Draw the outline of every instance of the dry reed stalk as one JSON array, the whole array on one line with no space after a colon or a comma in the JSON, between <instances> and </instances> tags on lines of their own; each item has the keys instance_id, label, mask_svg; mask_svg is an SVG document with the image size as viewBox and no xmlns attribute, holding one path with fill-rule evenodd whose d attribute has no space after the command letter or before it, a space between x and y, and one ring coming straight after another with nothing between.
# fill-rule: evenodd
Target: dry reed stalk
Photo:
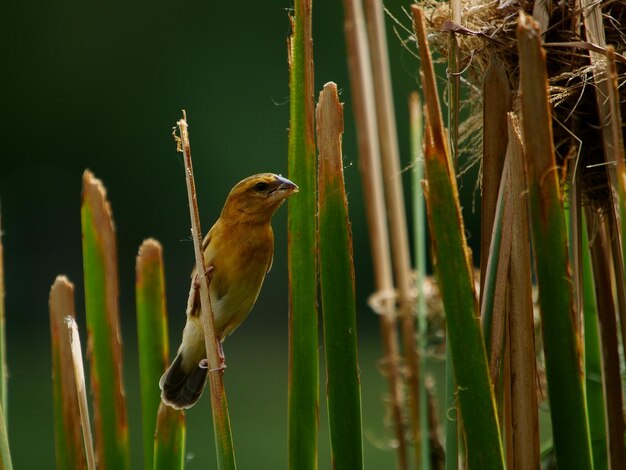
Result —
<instances>
[{"instance_id":1,"label":"dry reed stalk","mask_svg":"<svg viewBox=\"0 0 626 470\"><path fill-rule=\"evenodd\" d=\"M490 372L493 384L499 384L500 362L502 355L506 318L507 291L513 232L514 215L511 208L513 195L509 188L510 170L510 163L507 158L501 181L500 190L503 197L497 201L504 205L501 226L500 246L498 250L492 245L489 252L488 271L493 260L497 260L497 267L495 273L495 284L491 317L489 345L489 358Z\"/></svg>"},{"instance_id":2,"label":"dry reed stalk","mask_svg":"<svg viewBox=\"0 0 626 470\"><path fill-rule=\"evenodd\" d=\"M87 462L87 468L90 470L95 470L95 456L93 446L93 441L91 432L87 399L84 373L80 339L77 325L73 317L69 315L65 317L71 354L75 383L80 419Z\"/></svg>"},{"instance_id":3,"label":"dry reed stalk","mask_svg":"<svg viewBox=\"0 0 626 470\"><path fill-rule=\"evenodd\" d=\"M195 268L200 286L200 292L207 357L210 370L218 370L220 365L218 349L214 326L214 319L210 299L210 275L207 271L202 250L201 230L192 164L186 113L183 109L183 118L177 122L180 134L180 143L184 159L188 199L191 222L191 230L194 247L194 253L196 264ZM208 374L212 377L223 375L224 370L220 369L218 374Z\"/></svg>"},{"instance_id":4,"label":"dry reed stalk","mask_svg":"<svg viewBox=\"0 0 626 470\"><path fill-rule=\"evenodd\" d=\"M448 120L451 155L454 170L458 172L459 164L459 125L460 103L460 80L461 76L460 57L460 44L456 34L453 30L449 36L448 67L447 73L448 77ZM457 24L461 24L462 15L461 0L450 0L450 8L452 20Z\"/></svg>"},{"instance_id":5,"label":"dry reed stalk","mask_svg":"<svg viewBox=\"0 0 626 470\"><path fill-rule=\"evenodd\" d=\"M624 146L622 128L623 127L614 48L609 45L605 69L605 74L607 78L607 88L608 94L607 98L610 120L608 124L606 158L608 164L607 168L612 186L611 196L613 201L612 209L609 213L609 219L612 236L611 243L614 269L616 277L616 283L622 341L626 342L626 287L623 245L626 235L623 231L624 223L624 213L620 213L625 203L626 191L626 183L624 179Z\"/></svg>"},{"instance_id":6,"label":"dry reed stalk","mask_svg":"<svg viewBox=\"0 0 626 470\"><path fill-rule=\"evenodd\" d=\"M508 308L506 314L506 321L504 327L504 350L502 356L502 379L501 383L502 391L502 396L500 410L501 415L499 420L502 424L502 439L505 450L505 461L507 469L514 469L513 456L513 447L512 400L511 383L512 385L511 344L511 328Z\"/></svg>"},{"instance_id":7,"label":"dry reed stalk","mask_svg":"<svg viewBox=\"0 0 626 470\"><path fill-rule=\"evenodd\" d=\"M389 387L393 423L397 449L398 468L402 470L408 468L402 409L404 401L401 380L398 369L399 349L397 335L397 323L391 261L384 200L375 102L374 85L372 81L372 68L369 55L364 14L360 0L344 0L346 44L351 87L353 94L353 107L357 129L357 137L360 159L360 168L364 184L367 216L374 267L376 292L370 305L380 316L381 332L384 355L384 365Z\"/></svg>"},{"instance_id":8,"label":"dry reed stalk","mask_svg":"<svg viewBox=\"0 0 626 470\"><path fill-rule=\"evenodd\" d=\"M619 109L619 95L611 91L610 68L605 54L590 49L589 56L593 69L596 103L602 139L607 175L612 188L617 189L618 185L615 167L610 164L615 161L614 152L621 152L623 161L623 144L621 136L621 124ZM583 20L587 41L606 51L607 47L606 35L602 15L602 3L589 0L581 0L581 6L583 10ZM614 238L613 248L614 256L613 262L618 283L617 288L618 312L622 327L622 335L626 334L626 293L624 283L624 270L621 244L618 240L619 236ZM609 190L609 197L611 201L609 219L612 233L619 233L617 225L619 206L614 190ZM609 52L613 58L616 56Z\"/></svg>"},{"instance_id":9,"label":"dry reed stalk","mask_svg":"<svg viewBox=\"0 0 626 470\"><path fill-rule=\"evenodd\" d=\"M506 119L507 113L510 109L511 93L505 68L501 60L494 54L486 71L483 83L483 154L481 166L482 181L481 218L481 241L480 264L481 268L480 299L479 303L482 308L483 302L484 286L493 228L500 185L507 147L507 134Z\"/></svg>"},{"instance_id":10,"label":"dry reed stalk","mask_svg":"<svg viewBox=\"0 0 626 470\"><path fill-rule=\"evenodd\" d=\"M516 248L511 252L509 272L509 307L508 316L511 381L511 425L510 429L512 449L506 451L512 463L508 468L512 470L540 468L540 451L536 379L537 375L535 357L533 306L531 276L531 261L528 214L523 149L519 127L514 114L508 113L508 136L509 188L512 195L510 208L512 215L512 246Z\"/></svg>"},{"instance_id":11,"label":"dry reed stalk","mask_svg":"<svg viewBox=\"0 0 626 470\"><path fill-rule=\"evenodd\" d=\"M419 394L419 359L416 338L415 317L414 313L415 301L412 291L413 283L406 217L406 211L403 196L403 187L392 88L385 27L383 5L381 0L366 0L365 4L369 33L370 54L372 62L372 70L375 92L376 112L379 135L386 205L389 216L389 228L391 240L391 251L397 292L398 314L400 319L401 335L404 355L406 359L406 374L414 449L417 463L421 461Z\"/></svg>"},{"instance_id":12,"label":"dry reed stalk","mask_svg":"<svg viewBox=\"0 0 626 470\"><path fill-rule=\"evenodd\" d=\"M209 373L209 379L215 442L219 469L235 469L235 461L225 389L223 382L224 365L220 359L214 324L214 318L210 298L210 274L207 269L202 251L202 235L193 172L187 119L185 110L182 110L183 118L177 122L180 134L178 143L183 154L189 207L191 223L191 232L193 241L196 266L195 267L201 303L202 320Z\"/></svg>"},{"instance_id":13,"label":"dry reed stalk","mask_svg":"<svg viewBox=\"0 0 626 470\"><path fill-rule=\"evenodd\" d=\"M611 256L610 225L608 220L587 207L586 214L590 243L591 256L594 275L599 329L600 330L604 393L606 410L607 439L609 460L611 469L621 469L626 468L626 461L623 442L624 430L623 405L619 359L614 290L615 280Z\"/></svg>"}]
</instances>

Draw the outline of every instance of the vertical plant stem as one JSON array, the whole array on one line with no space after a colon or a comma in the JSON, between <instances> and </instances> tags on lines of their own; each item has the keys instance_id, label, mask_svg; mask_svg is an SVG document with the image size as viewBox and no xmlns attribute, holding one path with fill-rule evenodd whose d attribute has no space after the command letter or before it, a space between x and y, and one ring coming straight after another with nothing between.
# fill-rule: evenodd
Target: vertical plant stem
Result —
<instances>
[{"instance_id":1,"label":"vertical plant stem","mask_svg":"<svg viewBox=\"0 0 626 470\"><path fill-rule=\"evenodd\" d=\"M611 254L611 246L608 222L603 216L593 213L590 207L586 209L586 219L590 222L588 226L593 270L597 303L598 322L602 348L601 346L604 392L605 399L609 465L611 469L619 469L626 468L626 460L624 454L624 428L622 392L618 346L615 303L614 280L610 258Z\"/></svg>"},{"instance_id":2,"label":"vertical plant stem","mask_svg":"<svg viewBox=\"0 0 626 470\"><path fill-rule=\"evenodd\" d=\"M504 66L497 56L493 55L487 68L483 82L483 147L482 170L481 221L481 250L480 255L481 275L480 304L482 312L485 289L485 281L489 255L492 242L492 233L496 212L497 202L500 191L502 174L507 146L507 139L506 114L510 108L510 89Z\"/></svg>"},{"instance_id":3,"label":"vertical plant stem","mask_svg":"<svg viewBox=\"0 0 626 470\"><path fill-rule=\"evenodd\" d=\"M540 453L538 411L536 384L537 375L535 357L533 306L532 298L530 241L523 150L518 124L513 114L508 113L508 144L507 156L510 183L512 223L512 239L511 243L514 248L511 252L509 274L509 310L508 319L510 335L511 426L510 430L512 449L506 452L513 463L512 469L540 468Z\"/></svg>"},{"instance_id":4,"label":"vertical plant stem","mask_svg":"<svg viewBox=\"0 0 626 470\"><path fill-rule=\"evenodd\" d=\"M96 459L103 468L128 469L130 465L129 456L128 429L122 367L122 346L119 319L117 256L115 233L111 209L106 197L106 190L100 181L95 178L91 172L85 171L83 177L83 187L81 213L83 248L84 281L88 339L90 346L91 382L94 404L94 424L96 441Z\"/></svg>"},{"instance_id":5,"label":"vertical plant stem","mask_svg":"<svg viewBox=\"0 0 626 470\"><path fill-rule=\"evenodd\" d=\"M458 39L454 32L450 32L448 44L448 69L447 73L448 93L448 123L452 165L455 174L458 170L459 158L459 129L460 95L460 74L459 59L460 47ZM450 7L452 19L456 24L461 24L462 11L461 6L461 0L450 0Z\"/></svg>"},{"instance_id":6,"label":"vertical plant stem","mask_svg":"<svg viewBox=\"0 0 626 470\"><path fill-rule=\"evenodd\" d=\"M2 235L1 210L0 213L0 406L2 406L5 418L6 420L8 417L8 398L7 379L8 377L6 359L6 343L5 320L5 296L4 273L4 265Z\"/></svg>"},{"instance_id":7,"label":"vertical plant stem","mask_svg":"<svg viewBox=\"0 0 626 470\"><path fill-rule=\"evenodd\" d=\"M587 0L581 0L581 5L584 10L583 18L586 38L588 42L607 49L607 57L596 51L589 51L590 61L593 67L594 87L599 120L602 125L600 129L602 137L604 159L607 164L607 176L611 186L615 190L610 191L611 208L609 216L613 232L618 235L612 238L614 256L613 261L617 283L616 287L618 312L621 324L622 337L626 339L626 282L624 256L626 256L620 242L620 231L617 226L618 214L623 206L625 193L624 189L623 172L617 172L618 168L624 169L624 147L622 131L623 123L621 119L620 100L616 82L615 59L615 52L612 46L607 48L606 35L603 19L602 4Z\"/></svg>"},{"instance_id":8,"label":"vertical plant stem","mask_svg":"<svg viewBox=\"0 0 626 470\"><path fill-rule=\"evenodd\" d=\"M6 421L4 415L0 407L0 470L12 470L12 462L11 458L9 445L8 440L8 433L6 425Z\"/></svg>"},{"instance_id":9,"label":"vertical plant stem","mask_svg":"<svg viewBox=\"0 0 626 470\"><path fill-rule=\"evenodd\" d=\"M139 253L136 259L136 301L142 417L143 444L144 450L144 468L149 469L157 468L153 463L156 445L158 445L162 454L166 452L167 444L161 440L165 434L179 436L182 432L179 428L184 425L184 412L171 409L171 419L162 421L159 434L154 435L157 428L157 413L160 409L161 400L158 387L154 387L169 363L169 345L165 296L165 286L161 245L155 239L148 239L143 242L139 249ZM173 462L182 461L184 445L175 441L168 450L174 454L169 460ZM173 429L164 429L169 424Z\"/></svg>"},{"instance_id":10,"label":"vertical plant stem","mask_svg":"<svg viewBox=\"0 0 626 470\"><path fill-rule=\"evenodd\" d=\"M423 116L421 103L417 92L412 92L410 96L409 108L410 114L412 169L412 191L413 207L414 243L416 266L417 307L419 366L419 410L420 432L419 447L420 459L417 466L423 470L431 470L429 437L431 433L429 427L429 398L426 383L426 354L427 312L426 301L423 282L426 278L426 255L425 205L422 187L424 159L422 146L423 128Z\"/></svg>"},{"instance_id":11,"label":"vertical plant stem","mask_svg":"<svg viewBox=\"0 0 626 470\"><path fill-rule=\"evenodd\" d=\"M160 402L156 419L156 426L154 438L153 465L154 470L184 470L185 466L185 439L186 435L185 418L185 413L181 410L176 410Z\"/></svg>"},{"instance_id":12,"label":"vertical plant stem","mask_svg":"<svg viewBox=\"0 0 626 470\"><path fill-rule=\"evenodd\" d=\"M83 469L87 467L84 444L80 430L81 417L77 404L79 399L77 392L69 338L69 331L66 324L66 317L75 317L74 296L74 285L64 276L58 276L50 289L49 304L52 358L53 400L54 411L56 467L60 469ZM89 442L88 446L93 452L93 443Z\"/></svg>"},{"instance_id":13,"label":"vertical plant stem","mask_svg":"<svg viewBox=\"0 0 626 470\"><path fill-rule=\"evenodd\" d=\"M73 374L75 381L76 394L78 398L78 407L79 411L85 451L87 458L87 468L90 470L95 470L95 459L93 447L93 442L90 425L84 373L80 339L76 322L72 316L67 316L65 319L68 332L67 337L69 341L73 370Z\"/></svg>"},{"instance_id":14,"label":"vertical plant stem","mask_svg":"<svg viewBox=\"0 0 626 470\"><path fill-rule=\"evenodd\" d=\"M397 462L399 470L408 469L407 451L403 423L403 397L401 381L398 369L399 351L397 333L397 323L390 251L384 202L383 187L374 93L370 60L367 42L365 22L361 2L357 0L344 0L346 42L354 111L360 160L360 166L365 194L368 225L374 266L376 293L370 304L380 316L380 327L383 346L385 370L389 388L392 418L397 446Z\"/></svg>"},{"instance_id":15,"label":"vertical plant stem","mask_svg":"<svg viewBox=\"0 0 626 470\"><path fill-rule=\"evenodd\" d=\"M445 470L457 470L459 467L459 447L458 443L459 435L459 422L457 396L457 387L454 375L454 370L452 354L452 350L446 341L446 371L445 394L446 405L445 426Z\"/></svg>"},{"instance_id":16,"label":"vertical plant stem","mask_svg":"<svg viewBox=\"0 0 626 470\"><path fill-rule=\"evenodd\" d=\"M356 313L352 241L343 173L341 142L343 130L343 110L338 97L336 84L329 82L320 94L316 115L319 152L319 192L318 196L320 279L326 361L328 405L333 469L357 470L363 468L362 422L361 413L361 396L358 372Z\"/></svg>"},{"instance_id":17,"label":"vertical plant stem","mask_svg":"<svg viewBox=\"0 0 626 470\"><path fill-rule=\"evenodd\" d=\"M187 118L183 109L183 118L177 122L180 134L180 142L185 168L187 191L196 266L196 271L200 288L200 293L202 320L209 371L209 381L211 400L212 414L218 470L234 470L236 466L225 388L223 382L223 371L220 367L217 339L215 335L213 311L211 307L209 286L210 281L202 250L202 237L192 163Z\"/></svg>"},{"instance_id":18,"label":"vertical plant stem","mask_svg":"<svg viewBox=\"0 0 626 470\"><path fill-rule=\"evenodd\" d=\"M424 93L426 100L425 166L427 179L425 192L438 282L446 313L447 346L452 354L454 373L458 388L458 396L467 442L468 463L470 468L481 468L498 469L504 466L498 423L482 333L478 317L478 306L475 294L468 250L465 238L456 183L452 171L435 83L434 69L426 36L425 20L420 9L414 5L412 9L417 40L421 59Z\"/></svg>"},{"instance_id":19,"label":"vertical plant stem","mask_svg":"<svg viewBox=\"0 0 626 470\"><path fill-rule=\"evenodd\" d=\"M288 204L288 234L289 316L288 442L288 469L293 470L316 470L318 463L317 451L318 439L319 380L317 289L316 188L316 164L313 85L314 71L312 37L312 0L295 0L295 11L292 20L292 36L289 41L290 89L290 125L288 151L288 175L293 181L297 181L300 188L300 195Z\"/></svg>"},{"instance_id":20,"label":"vertical plant stem","mask_svg":"<svg viewBox=\"0 0 626 470\"><path fill-rule=\"evenodd\" d=\"M490 367L490 373L493 383L499 384L500 365L504 340L507 294L507 290L509 282L509 272L513 233L512 195L509 189L510 163L505 163L500 183L500 192L496 209L496 215L493 226L492 243L489 254L484 285L485 291L481 313L482 325Z\"/></svg>"},{"instance_id":21,"label":"vertical plant stem","mask_svg":"<svg viewBox=\"0 0 626 470\"><path fill-rule=\"evenodd\" d=\"M578 339L573 326L574 302L569 269L565 222L554 154L550 111L547 96L547 81L545 61L545 53L542 48L539 27L531 17L520 12L517 32L520 67L522 125L525 145L524 154L527 173L530 211L532 223L532 237L541 308L545 358L557 465L562 468L591 468L589 437L585 409Z\"/></svg>"},{"instance_id":22,"label":"vertical plant stem","mask_svg":"<svg viewBox=\"0 0 626 470\"><path fill-rule=\"evenodd\" d=\"M608 463L608 449L606 435L605 401L603 391L601 348L598 332L598 319L594 277L591 262L589 245L587 221L583 217L583 226L581 232L581 240L583 295L585 365L585 375L587 406L587 413L590 430L590 436L594 468L599 469L609 468Z\"/></svg>"},{"instance_id":23,"label":"vertical plant stem","mask_svg":"<svg viewBox=\"0 0 626 470\"><path fill-rule=\"evenodd\" d=\"M389 216L389 227L394 274L398 296L398 314L400 319L401 335L404 355L406 359L406 381L409 403L412 436L416 462L421 460L420 438L419 385L419 360L415 329L414 302L412 292L413 280L405 208L403 196L403 187L392 88L382 0L365 0L365 6L369 28L370 49L375 96L376 111L381 154L386 205Z\"/></svg>"},{"instance_id":24,"label":"vertical plant stem","mask_svg":"<svg viewBox=\"0 0 626 470\"><path fill-rule=\"evenodd\" d=\"M613 262L616 276L619 312L622 342L626 344L626 284L625 279L626 259L626 174L624 160L624 144L622 130L623 124L622 119L614 48L610 45L607 50L606 74L608 78L608 101L610 110L609 135L609 145L607 151L607 161L616 164L609 170L609 176L613 190L611 192L614 210L610 212L610 219L612 231L616 236L611 237L613 256Z\"/></svg>"}]
</instances>

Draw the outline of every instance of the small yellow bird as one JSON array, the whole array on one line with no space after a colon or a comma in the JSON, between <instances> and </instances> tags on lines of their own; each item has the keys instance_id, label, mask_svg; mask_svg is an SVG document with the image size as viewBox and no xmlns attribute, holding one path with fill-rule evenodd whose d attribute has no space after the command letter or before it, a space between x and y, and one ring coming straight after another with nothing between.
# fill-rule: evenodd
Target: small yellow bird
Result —
<instances>
[{"instance_id":1,"label":"small yellow bird","mask_svg":"<svg viewBox=\"0 0 626 470\"><path fill-rule=\"evenodd\" d=\"M298 191L298 187L288 179L270 172L251 176L237 183L228 196L219 218L203 240L203 250L206 267L213 268L210 289L211 304L214 316L214 326L219 344L243 322L254 305L265 277L272 265L274 238L270 219L285 199ZM205 343L201 315L199 291L194 268L187 308L187 319L183 334L182 343L173 362L160 379L161 397L164 403L176 409L191 408L201 395L205 385L207 372Z\"/></svg>"}]
</instances>

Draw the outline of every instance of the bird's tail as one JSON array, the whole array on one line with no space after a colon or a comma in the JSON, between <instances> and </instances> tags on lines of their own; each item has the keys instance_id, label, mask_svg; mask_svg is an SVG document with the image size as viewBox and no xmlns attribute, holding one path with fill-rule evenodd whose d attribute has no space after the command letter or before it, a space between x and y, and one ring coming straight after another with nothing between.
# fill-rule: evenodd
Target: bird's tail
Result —
<instances>
[{"instance_id":1,"label":"bird's tail","mask_svg":"<svg viewBox=\"0 0 626 470\"><path fill-rule=\"evenodd\" d=\"M192 407L199 399L203 391L206 381L207 371L207 367L201 367L199 363L187 371L183 366L182 352L180 350L172 363L160 379L159 384L161 391L161 398L164 403L176 409L184 409Z\"/></svg>"}]
</instances>

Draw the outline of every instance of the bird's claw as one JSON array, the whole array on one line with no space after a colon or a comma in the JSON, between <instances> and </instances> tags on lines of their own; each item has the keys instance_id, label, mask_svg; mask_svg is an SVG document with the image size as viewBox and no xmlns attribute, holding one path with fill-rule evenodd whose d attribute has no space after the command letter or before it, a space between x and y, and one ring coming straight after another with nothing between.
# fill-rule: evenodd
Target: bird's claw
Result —
<instances>
[{"instance_id":1,"label":"bird's claw","mask_svg":"<svg viewBox=\"0 0 626 470\"><path fill-rule=\"evenodd\" d=\"M218 337L217 340L218 358L220 365L216 368L210 369L209 368L209 361L205 358L199 362L198 366L203 369L209 369L209 371L210 372L216 372L225 370L227 367L225 360L225 357L221 341Z\"/></svg>"},{"instance_id":2,"label":"bird's claw","mask_svg":"<svg viewBox=\"0 0 626 470\"><path fill-rule=\"evenodd\" d=\"M205 277L208 279L209 283L212 281L213 275L215 269L212 265L207 267L204 273ZM196 273L194 277L193 283L194 289L199 290L200 288L199 275Z\"/></svg>"},{"instance_id":3,"label":"bird's claw","mask_svg":"<svg viewBox=\"0 0 626 470\"><path fill-rule=\"evenodd\" d=\"M212 369L209 370L209 372L215 372L224 371L227 367L227 366L223 361L222 363L219 367Z\"/></svg>"}]
</instances>

